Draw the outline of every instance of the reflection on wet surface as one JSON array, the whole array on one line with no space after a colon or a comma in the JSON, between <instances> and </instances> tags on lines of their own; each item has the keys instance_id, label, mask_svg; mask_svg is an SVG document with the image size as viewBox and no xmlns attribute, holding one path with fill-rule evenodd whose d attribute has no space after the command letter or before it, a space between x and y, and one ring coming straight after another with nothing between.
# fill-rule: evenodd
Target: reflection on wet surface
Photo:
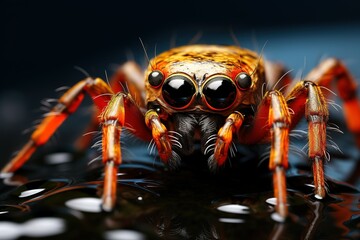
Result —
<instances>
[{"instance_id":1,"label":"reflection on wet surface","mask_svg":"<svg viewBox=\"0 0 360 240\"><path fill-rule=\"evenodd\" d=\"M36 218L27 221L21 224L10 222L4 221L0 222L0 239L8 240L15 239L20 238L18 237L24 236L34 238L48 237L49 236L57 235L65 231L65 222L63 219L51 217L46 217L44 218Z\"/></svg>"},{"instance_id":2,"label":"reflection on wet surface","mask_svg":"<svg viewBox=\"0 0 360 240\"><path fill-rule=\"evenodd\" d=\"M70 208L76 210L87 212L92 212L97 213L102 211L101 206L101 199L97 198L75 198L77 199L72 199L65 202L65 205Z\"/></svg>"},{"instance_id":3,"label":"reflection on wet surface","mask_svg":"<svg viewBox=\"0 0 360 240\"><path fill-rule=\"evenodd\" d=\"M328 239L358 239L360 235L360 211L359 206L360 194L353 186L329 180L327 184L331 195L322 201L316 200L313 195L312 178L308 175L289 176L288 181L288 198L290 217L283 223L278 222L273 214L276 201L273 197L270 174L258 169L253 171L248 168L222 171L217 175L211 174L200 166L193 168L186 165L183 169L170 172L156 165L143 162L133 162L124 164L119 171L118 196L116 209L108 214L101 210L102 175L102 166L96 162L88 166L86 157L68 153L60 153L60 158L69 158L49 162L56 154L47 155L38 163L43 167L38 168L30 164L10 178L4 180L1 186L0 203L0 239L35 239L45 237L49 239L132 239L138 240L149 239Z\"/></svg>"},{"instance_id":4,"label":"reflection on wet surface","mask_svg":"<svg viewBox=\"0 0 360 240\"><path fill-rule=\"evenodd\" d=\"M145 238L145 237L142 233L131 230L115 230L111 231L108 231L104 233L104 238L108 240L118 239L135 240L144 240Z\"/></svg>"},{"instance_id":5,"label":"reflection on wet surface","mask_svg":"<svg viewBox=\"0 0 360 240\"><path fill-rule=\"evenodd\" d=\"M28 190L21 192L21 195L20 193L19 198L23 198L31 196L41 192L45 190L45 188L39 188L41 189L36 189Z\"/></svg>"}]
</instances>

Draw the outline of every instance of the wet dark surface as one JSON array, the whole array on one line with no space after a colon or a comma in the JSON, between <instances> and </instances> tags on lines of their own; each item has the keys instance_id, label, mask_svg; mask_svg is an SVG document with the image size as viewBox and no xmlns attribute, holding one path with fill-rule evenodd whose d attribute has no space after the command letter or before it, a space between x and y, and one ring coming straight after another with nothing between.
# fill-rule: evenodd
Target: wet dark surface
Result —
<instances>
[{"instance_id":1,"label":"wet dark surface","mask_svg":"<svg viewBox=\"0 0 360 240\"><path fill-rule=\"evenodd\" d=\"M14 176L5 179L1 185L0 206L0 239L170 239L360 239L360 211L359 207L360 193L350 185L331 180L327 180L330 196L321 201L315 200L312 193L312 177L304 171L288 177L288 196L290 216L283 224L273 219L273 198L271 178L266 169L266 164L258 165L251 161L245 161L239 165L233 160L231 168L220 170L217 175L211 174L202 163L201 156L195 155L185 160L182 168L175 171L168 171L152 158L150 162L129 160L121 167L119 173L117 208L111 213L101 212L100 201L102 189L102 167L100 161L93 161L88 165L91 154L77 154L69 152L55 152L41 156L25 166Z\"/></svg>"},{"instance_id":2,"label":"wet dark surface","mask_svg":"<svg viewBox=\"0 0 360 240\"><path fill-rule=\"evenodd\" d=\"M290 158L296 166L288 171L288 185L290 217L283 225L273 220L271 178L266 170L266 161L258 167L259 157L245 154L253 164L243 163L231 173L225 172L217 176L212 175L197 165L199 155L187 159L191 167L174 172L164 171L161 166L154 166L153 157L145 157L136 150L120 171L118 190L118 203L115 211L110 213L101 212L99 199L102 191L102 167L99 160L87 165L98 153L77 154L63 149L43 153L43 147L16 175L0 182L0 239L225 239L360 239L359 193L348 185L328 180L331 197L322 201L316 201L312 196L311 179L307 160L296 155ZM359 79L360 33L358 8L348 2L336 5L318 2L299 3L294 7L288 7L288 2L282 1L254 4L250 1L215 4L178 4L170 10L161 11L169 5L147 1L141 8L135 0L132 8L127 1L125 12L121 1L110 3L84 1L54 2L17 0L3 2L4 21L2 53L2 86L0 94L0 153L2 166L10 159L10 155L29 137L21 135L22 130L31 126L31 122L39 116L39 103L42 98L55 97L53 90L62 86L71 86L84 77L80 71L74 70L74 66L81 66L93 76L105 78L103 70L108 70L128 59L128 51L134 52L140 64L145 63L138 37L142 38L151 57L154 48L167 50L174 36L177 45L187 44L198 31L205 33L201 43L235 44L228 28L232 28L241 45L260 52L263 46L266 59L283 62L295 74L299 71L309 72L323 56L336 57L345 61L354 77ZM345 153L331 152L331 161L326 164L327 176L344 182L352 174L360 157L349 132L341 136L335 135L333 139ZM78 137L83 133L79 126L89 122L77 119L86 111L80 110L63 127L59 134L65 133L55 146L70 146L74 141L68 135ZM352 181L359 188L360 182L356 173ZM336 123L344 132L343 119ZM334 114L341 115L341 109ZM300 149L307 143L300 143Z\"/></svg>"}]
</instances>

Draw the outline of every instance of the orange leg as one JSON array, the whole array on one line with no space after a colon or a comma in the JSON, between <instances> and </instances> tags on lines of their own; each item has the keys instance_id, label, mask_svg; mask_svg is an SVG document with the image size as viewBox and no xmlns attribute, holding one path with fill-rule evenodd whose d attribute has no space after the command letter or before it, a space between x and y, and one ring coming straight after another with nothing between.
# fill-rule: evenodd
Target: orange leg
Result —
<instances>
[{"instance_id":1,"label":"orange leg","mask_svg":"<svg viewBox=\"0 0 360 240\"><path fill-rule=\"evenodd\" d=\"M135 103L139 108L144 108L144 94L143 73L140 67L134 62L129 61L121 65L112 76L110 80L110 86L114 93L120 92L124 92L129 94ZM135 130L137 130L137 136L142 139L148 140L150 136L146 127L143 123L138 121L138 120L143 118L132 117L134 119L130 119L126 122L132 122L131 126L126 126ZM81 137L76 141L75 146L79 151L84 151L89 148L91 144L93 139L93 135L87 135ZM98 117L102 110L103 109L94 109L93 116L90 123L86 128L85 132L92 132L97 130L99 126L99 119ZM130 118L133 114L129 114L125 117ZM130 110L134 112L137 112L137 110ZM136 116L139 114L134 115Z\"/></svg>"},{"instance_id":2,"label":"orange leg","mask_svg":"<svg viewBox=\"0 0 360 240\"><path fill-rule=\"evenodd\" d=\"M130 125L128 129L136 136L144 140L149 140L151 136L145 124L143 114L132 98L131 95L121 92L114 95L109 86L102 80L98 78L96 79L88 78L71 87L58 101L58 104L50 111L31 136L30 140L21 150L5 167L2 171L2 173L14 172L24 164L29 159L36 148L46 143L57 129L67 118L72 113L76 111L86 92L90 95L101 112L100 119L102 126L103 139L102 142L103 161L105 165L104 190L102 197L104 211L110 211L114 207L116 199L117 170L122 161L121 156L120 140L121 128Z\"/></svg>"},{"instance_id":3,"label":"orange leg","mask_svg":"<svg viewBox=\"0 0 360 240\"><path fill-rule=\"evenodd\" d=\"M102 124L102 152L103 156L102 158L105 165L105 169L104 186L102 198L103 208L105 211L109 211L113 209L116 200L117 178L117 173L118 167L122 162L121 156L120 139L121 129L124 125L125 121L124 94L119 92L118 94L114 95L101 115L100 120Z\"/></svg>"},{"instance_id":4,"label":"orange leg","mask_svg":"<svg viewBox=\"0 0 360 240\"><path fill-rule=\"evenodd\" d=\"M256 128L256 132L252 126L251 131L247 131L247 129L240 130L239 135L239 141L247 143L249 139L252 141L252 133L258 137L262 135L265 136L270 132L271 151L270 150L269 168L273 173L273 181L274 195L276 199L276 212L278 221L283 221L288 214L286 192L286 170L288 166L289 131L291 123L291 118L288 109L287 103L283 95L278 90L274 90L266 93L258 108L257 118L254 123Z\"/></svg>"},{"instance_id":5,"label":"orange leg","mask_svg":"<svg viewBox=\"0 0 360 240\"><path fill-rule=\"evenodd\" d=\"M309 156L313 163L313 167L315 191L315 197L321 199L326 195L324 175L324 155L326 152L326 122L328 118L328 113L327 104L323 94L329 92L322 90L322 87L333 88L334 84L338 94L343 101L343 113L349 130L354 134L358 147L360 147L360 122L357 120L360 119L360 103L356 93L356 83L346 68L339 60L331 58L324 61L316 68L309 73L306 78L317 84L317 86L308 82L301 82L296 84L287 97L289 107L293 109L294 113L292 117L292 127L302 118L305 113L309 123Z\"/></svg>"},{"instance_id":6,"label":"orange leg","mask_svg":"<svg viewBox=\"0 0 360 240\"><path fill-rule=\"evenodd\" d=\"M309 141L309 157L312 161L315 187L315 197L320 199L326 196L324 173L324 162L326 151L326 123L329 115L326 100L323 93L329 93L329 91L321 89L324 87L329 88L336 88L339 96L343 101L343 110L348 129L355 135L357 144L360 147L360 117L360 103L356 93L356 83L349 73L345 66L338 60L332 58L324 61L304 78L311 81L300 81L292 88L287 89L286 99L289 107L295 113L291 115L291 122L290 129L294 128L299 121L305 115L308 121ZM254 143L268 138L267 134L269 127L265 127L267 119L266 114L269 106L261 105L259 107L252 127L242 130L240 142L247 143Z\"/></svg>"},{"instance_id":7,"label":"orange leg","mask_svg":"<svg viewBox=\"0 0 360 240\"><path fill-rule=\"evenodd\" d=\"M315 190L315 198L321 199L325 197L326 193L325 187L324 172L324 164L326 149L326 125L329 115L329 114L326 102L319 87L314 84L308 82L304 84L308 89L308 98L305 111L305 115L308 121L309 155L310 159L312 160Z\"/></svg>"},{"instance_id":8,"label":"orange leg","mask_svg":"<svg viewBox=\"0 0 360 240\"><path fill-rule=\"evenodd\" d=\"M88 78L81 81L65 92L58 102L49 113L47 113L45 117L34 132L32 134L30 139L19 152L1 171L1 173L8 173L16 171L19 168L27 161L38 147L46 143L58 128L67 118L71 113L75 112L82 101L85 92L92 96L96 105L101 109L105 106L109 96L101 95L107 93L112 93L112 91L104 81L98 78L94 79Z\"/></svg>"},{"instance_id":9,"label":"orange leg","mask_svg":"<svg viewBox=\"0 0 360 240\"><path fill-rule=\"evenodd\" d=\"M114 92L128 92L132 97L134 101L139 107L143 108L145 107L144 103L145 103L144 99L145 97L144 75L142 70L135 62L129 61L119 67L114 75L111 77L110 84Z\"/></svg>"},{"instance_id":10,"label":"orange leg","mask_svg":"<svg viewBox=\"0 0 360 240\"><path fill-rule=\"evenodd\" d=\"M324 167L324 161L326 153L326 124L329 115L326 101L319 86L312 82L306 81L300 81L294 88L285 102L283 95L276 91L270 92L259 106L257 116L263 117L254 122L259 127L266 122L265 117L267 109L269 113L268 124L263 126L254 134L258 136L266 136L267 129L270 129L270 138L272 146L270 156L270 169L274 171L274 193L277 200L277 212L282 216L286 216L287 209L286 204L286 195L285 170L288 166L287 154L289 141L288 136L288 131L305 115L308 121L308 125L309 157L312 161L315 190L315 197L319 199L324 198L326 194L325 188ZM247 135L253 131L244 131L240 133L240 139L248 139L252 137ZM288 112L288 108L292 109L294 113L291 117Z\"/></svg>"},{"instance_id":11,"label":"orange leg","mask_svg":"<svg viewBox=\"0 0 360 240\"><path fill-rule=\"evenodd\" d=\"M276 211L283 220L287 215L286 183L286 170L288 167L289 129L290 125L290 117L287 105L285 100L283 96L280 92L276 91L272 91L264 98L269 98L264 101L269 101L270 108L269 109L269 120L268 124L270 128L271 138L271 150L270 155L269 168L273 173L273 179L274 195L276 199Z\"/></svg>"},{"instance_id":12,"label":"orange leg","mask_svg":"<svg viewBox=\"0 0 360 240\"><path fill-rule=\"evenodd\" d=\"M172 153L172 148L170 139L166 127L161 123L160 118L156 111L152 109L151 109L146 112L145 117L146 124L152 131L152 135L159 153L160 158L164 163L168 164Z\"/></svg>"},{"instance_id":13,"label":"orange leg","mask_svg":"<svg viewBox=\"0 0 360 240\"><path fill-rule=\"evenodd\" d=\"M360 147L360 102L357 96L357 83L350 74L347 69L345 65L337 59L331 58L322 62L318 67L313 70L307 75L305 79L312 81L316 83L320 86L324 86L331 89L334 82L338 95L342 99L343 103L343 111L344 115L347 125L348 129L355 135L356 139L357 146ZM325 91L322 92L326 93Z\"/></svg>"},{"instance_id":14,"label":"orange leg","mask_svg":"<svg viewBox=\"0 0 360 240\"><path fill-rule=\"evenodd\" d=\"M296 119L301 113L305 113L308 123L308 127L309 157L312 162L315 188L315 197L319 199L324 198L326 194L324 172L324 163L326 152L326 125L329 115L326 101L319 86L312 82L302 81L297 84L289 96L288 103L289 107L293 109L295 113L293 117Z\"/></svg>"},{"instance_id":15,"label":"orange leg","mask_svg":"<svg viewBox=\"0 0 360 240\"><path fill-rule=\"evenodd\" d=\"M228 118L226 120L224 126L219 129L215 146L214 154L214 158L218 166L219 166L223 165L228 156L229 148L232 142L233 136L233 134L237 133L242 124L244 117L240 112L235 112L231 114L230 114Z\"/></svg>"},{"instance_id":16,"label":"orange leg","mask_svg":"<svg viewBox=\"0 0 360 240\"><path fill-rule=\"evenodd\" d=\"M330 89L337 89L337 93L343 102L343 113L349 130L353 133L356 138L357 145L360 147L360 120L360 102L357 96L357 86L356 82L350 74L344 64L337 59L331 58L323 61L304 78L320 86ZM278 84L274 83L274 78L272 78L270 85L276 85L276 89L283 88L286 90L285 94L287 102L292 102L294 98L302 98L295 103L291 103L294 113L291 117L291 125L290 129L293 129L304 116L305 110L305 103L308 95L299 93L306 90L295 90L302 86L298 84L298 80L292 81L296 85L292 87L285 85L291 81L287 74ZM261 142L268 139L269 128L267 126L267 120L268 106L264 105L260 105L257 110L252 126L241 130L244 137L238 140L243 144L251 144ZM266 64L268 69L271 69L276 76L281 76L280 72L285 72L285 70L280 68L277 64ZM322 91L327 98L329 91Z\"/></svg>"}]
</instances>

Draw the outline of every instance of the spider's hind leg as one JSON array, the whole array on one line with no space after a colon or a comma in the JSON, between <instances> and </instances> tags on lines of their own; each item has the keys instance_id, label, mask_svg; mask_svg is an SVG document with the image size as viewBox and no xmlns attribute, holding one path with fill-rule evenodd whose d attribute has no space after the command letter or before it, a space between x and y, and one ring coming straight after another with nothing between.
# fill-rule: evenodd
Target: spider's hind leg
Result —
<instances>
[{"instance_id":1,"label":"spider's hind leg","mask_svg":"<svg viewBox=\"0 0 360 240\"><path fill-rule=\"evenodd\" d=\"M329 115L327 105L326 94L330 92L324 89L325 88L338 90L336 92L342 101L343 112L346 123L349 130L354 136L358 147L360 147L360 102L357 93L357 85L355 81L344 64L339 60L334 58L330 58L323 61L304 78L311 81L299 81L292 89L288 89L289 93L286 98L289 106L294 110L294 115L292 115L292 126L296 125L299 120L303 117L304 112L308 121L309 141L309 156L313 163L313 168L315 191L315 197L319 198L323 198L326 194L323 164L326 153L326 124ZM360 170L360 163L358 163L348 181L349 182L358 178Z\"/></svg>"},{"instance_id":2,"label":"spider's hind leg","mask_svg":"<svg viewBox=\"0 0 360 240\"><path fill-rule=\"evenodd\" d=\"M87 93L94 98L100 96L94 100L95 104L101 109L106 105L107 99L110 97L106 94L112 94L112 91L106 83L99 78L94 79L92 78L87 78L79 82L69 89L59 98L58 103L54 106L50 112L45 115L45 117L32 134L29 140L22 148L1 171L1 173L9 173L14 172L22 166L32 155L38 147L44 145L61 125L69 116L71 114L75 112L82 101L85 93Z\"/></svg>"},{"instance_id":3,"label":"spider's hind leg","mask_svg":"<svg viewBox=\"0 0 360 240\"><path fill-rule=\"evenodd\" d=\"M360 103L359 98L357 95L357 84L356 82L349 72L346 66L339 60L335 58L328 58L323 61L304 78L311 81L315 83L322 88L336 89L336 92L342 101L342 104L344 116L347 126L351 133L353 133L358 147L360 147ZM322 91L325 97L328 91ZM286 99L291 98L291 93L290 92L290 96Z\"/></svg>"}]
</instances>

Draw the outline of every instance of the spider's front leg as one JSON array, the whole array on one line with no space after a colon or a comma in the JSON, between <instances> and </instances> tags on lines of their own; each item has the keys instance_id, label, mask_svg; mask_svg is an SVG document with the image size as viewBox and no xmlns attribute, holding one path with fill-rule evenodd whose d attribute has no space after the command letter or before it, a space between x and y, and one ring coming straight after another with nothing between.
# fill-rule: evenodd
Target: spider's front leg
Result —
<instances>
[{"instance_id":1,"label":"spider's front leg","mask_svg":"<svg viewBox=\"0 0 360 240\"><path fill-rule=\"evenodd\" d=\"M103 209L106 211L111 211L115 204L116 199L117 179L118 166L122 163L120 141L121 130L125 123L125 116L124 99L126 95L123 93L118 93L112 97L109 103L100 116L100 121L102 125L102 159L105 166L105 170L104 185L102 197Z\"/></svg>"},{"instance_id":2,"label":"spider's front leg","mask_svg":"<svg viewBox=\"0 0 360 240\"><path fill-rule=\"evenodd\" d=\"M121 91L116 94L114 94L100 115L100 122L102 126L102 159L105 166L105 173L102 198L102 206L104 211L111 211L114 207L116 202L117 176L118 168L122 161L120 138L122 129L128 125L130 125L128 129L134 135L143 140L150 141L150 135L145 123L143 114L130 93L126 93ZM128 84L133 84L130 80Z\"/></svg>"},{"instance_id":3,"label":"spider's front leg","mask_svg":"<svg viewBox=\"0 0 360 240\"><path fill-rule=\"evenodd\" d=\"M229 149L232 143L233 138L233 134L236 134L239 130L243 122L244 118L244 116L239 112L234 112L228 116L223 127L220 128L217 135L214 152L214 162L210 162L210 168L213 169L224 164L228 157Z\"/></svg>"},{"instance_id":4,"label":"spider's front leg","mask_svg":"<svg viewBox=\"0 0 360 240\"><path fill-rule=\"evenodd\" d=\"M276 205L275 207L278 221L282 221L288 216L286 185L286 170L288 166L289 132L291 121L287 103L283 95L277 89L266 93L264 96L262 101L258 107L256 115L252 126L241 130L239 134L239 141L245 143L250 143L256 139L256 141L264 141L264 139L268 134L269 129L270 131L270 137L271 147L269 163L269 168L273 173L273 182L274 196L276 199Z\"/></svg>"},{"instance_id":5,"label":"spider's front leg","mask_svg":"<svg viewBox=\"0 0 360 240\"><path fill-rule=\"evenodd\" d=\"M288 159L289 137L289 130L291 121L289 111L285 99L281 93L277 91L273 91L266 93L264 101L265 101L264 105L269 105L269 110L268 117L269 115L268 125L270 129L271 137L271 148L269 164L269 168L273 173L273 181L274 195L276 199L276 211L281 218L278 220L283 220L287 215L288 211L287 206L286 181L286 170L288 167Z\"/></svg>"},{"instance_id":6,"label":"spider's front leg","mask_svg":"<svg viewBox=\"0 0 360 240\"><path fill-rule=\"evenodd\" d=\"M276 205L276 213L280 216L279 220L284 220L288 214L286 194L286 170L288 167L288 153L289 137L290 117L285 99L281 93L277 91L266 92L263 100L259 106L257 117L257 121L254 122L254 125L263 124L267 124L267 125L255 128L251 128L252 131L245 131L248 129L241 129L244 117L241 113L237 112L232 113L227 119L223 127L219 130L216 143L214 154L215 163L220 166L226 161L233 134L239 133L238 136L240 142L245 142L250 138L252 134L263 134L265 130L270 129L271 135L271 147L269 168L273 173L273 177L274 195L277 200Z\"/></svg>"},{"instance_id":7,"label":"spider's front leg","mask_svg":"<svg viewBox=\"0 0 360 240\"><path fill-rule=\"evenodd\" d=\"M169 160L172 154L172 148L170 139L166 127L162 124L159 116L155 110L151 109L146 112L145 116L145 120L146 124L152 131L152 133L153 139L158 150L159 156L160 158L164 163L169 165L175 167L176 163L177 162L169 161Z\"/></svg>"}]
</instances>

